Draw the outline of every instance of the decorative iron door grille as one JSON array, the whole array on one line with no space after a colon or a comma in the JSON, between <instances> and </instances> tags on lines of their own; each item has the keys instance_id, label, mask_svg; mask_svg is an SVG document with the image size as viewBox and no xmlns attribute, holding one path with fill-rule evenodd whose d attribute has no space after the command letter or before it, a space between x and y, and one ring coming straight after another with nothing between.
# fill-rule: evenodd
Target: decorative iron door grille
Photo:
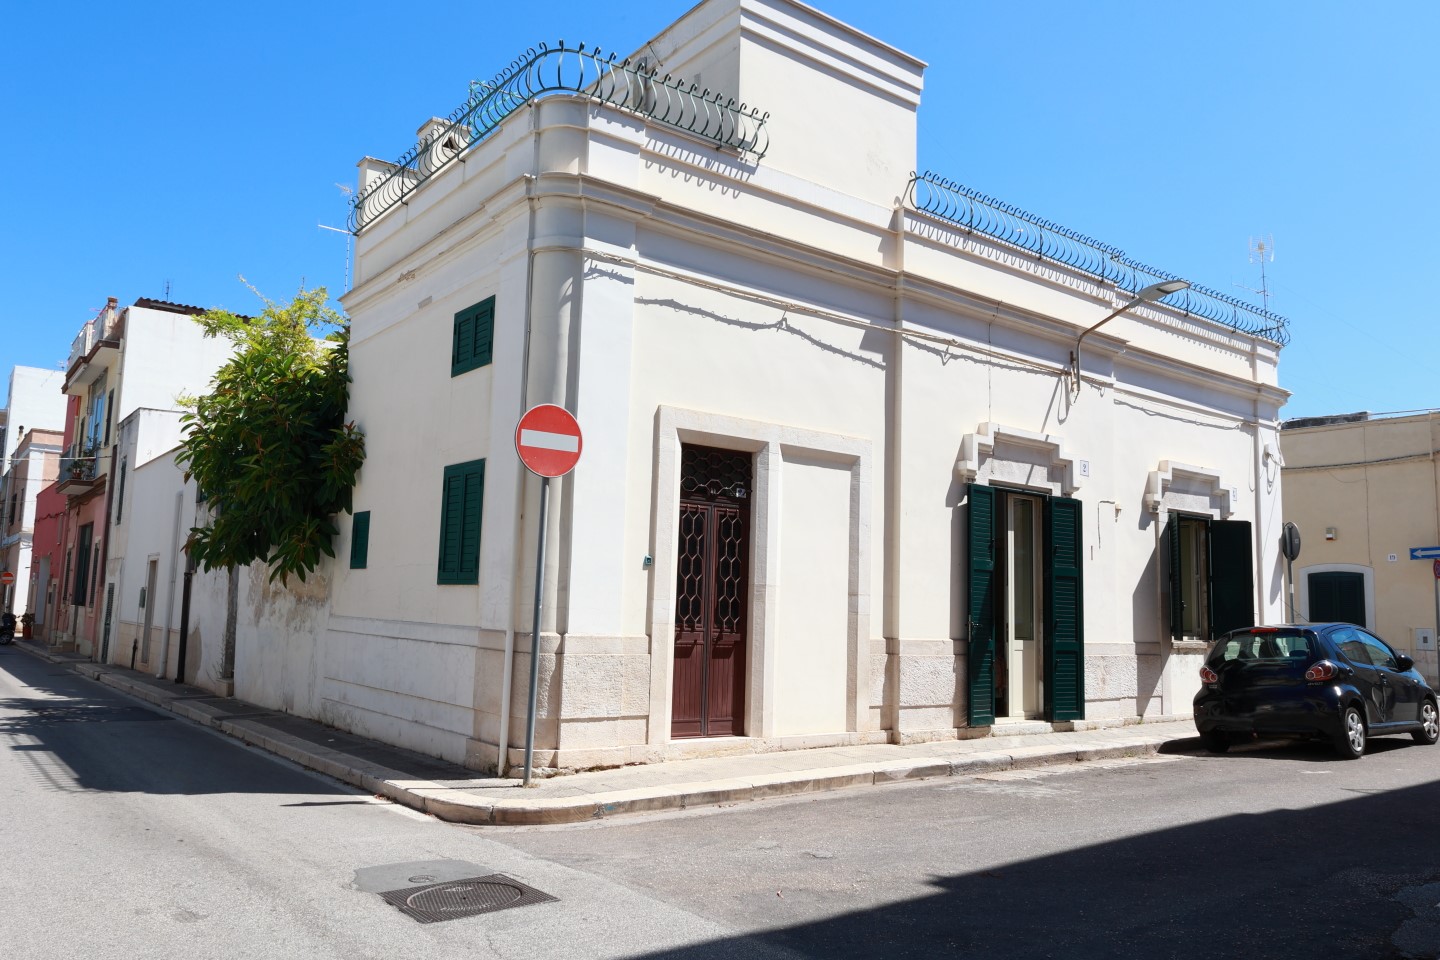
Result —
<instances>
[{"instance_id":1,"label":"decorative iron door grille","mask_svg":"<svg viewBox=\"0 0 1440 960\"><path fill-rule=\"evenodd\" d=\"M673 738L736 735L743 733L748 572L748 543L751 454L689 445L683 447L677 576L672 711Z\"/></svg>"}]
</instances>

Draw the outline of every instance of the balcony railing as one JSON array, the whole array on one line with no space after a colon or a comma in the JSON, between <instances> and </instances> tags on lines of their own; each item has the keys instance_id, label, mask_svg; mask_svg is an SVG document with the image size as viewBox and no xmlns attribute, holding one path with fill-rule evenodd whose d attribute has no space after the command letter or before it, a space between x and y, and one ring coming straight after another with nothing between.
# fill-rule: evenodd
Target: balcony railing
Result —
<instances>
[{"instance_id":1,"label":"balcony railing","mask_svg":"<svg viewBox=\"0 0 1440 960\"><path fill-rule=\"evenodd\" d=\"M93 449L73 444L60 459L58 480L62 485L71 481L86 483L94 482L98 475L98 457Z\"/></svg>"},{"instance_id":2,"label":"balcony railing","mask_svg":"<svg viewBox=\"0 0 1440 960\"><path fill-rule=\"evenodd\" d=\"M88 355L97 343L107 339L114 339L118 315L111 309L105 308L95 318L83 325L79 333L73 342L67 366L67 370L73 367L77 360Z\"/></svg>"},{"instance_id":3,"label":"balcony railing","mask_svg":"<svg viewBox=\"0 0 1440 960\"><path fill-rule=\"evenodd\" d=\"M1065 264L1133 294L1154 283L1179 277L1136 262L1119 249L927 172L913 176L907 193L912 207L1029 253L1037 259ZM1193 285L1188 290L1170 295L1159 301L1186 314L1201 317L1282 346L1290 341L1287 318L1209 288Z\"/></svg>"},{"instance_id":4,"label":"balcony railing","mask_svg":"<svg viewBox=\"0 0 1440 960\"><path fill-rule=\"evenodd\" d=\"M353 200L349 226L355 234L487 136L510 114L543 96L556 93L577 94L690 133L757 158L768 150L767 114L706 89L660 74L654 69L581 44L571 47L562 40L558 47L530 48L487 83L472 82L470 97L442 122L431 126L418 143L398 159L387 174L365 187Z\"/></svg>"}]
</instances>

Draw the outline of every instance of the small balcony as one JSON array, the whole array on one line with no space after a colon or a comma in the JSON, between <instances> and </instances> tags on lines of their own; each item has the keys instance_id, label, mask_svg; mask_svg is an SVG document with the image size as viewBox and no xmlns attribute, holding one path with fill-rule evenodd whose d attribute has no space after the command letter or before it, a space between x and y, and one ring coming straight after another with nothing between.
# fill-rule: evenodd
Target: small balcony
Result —
<instances>
[{"instance_id":1,"label":"small balcony","mask_svg":"<svg viewBox=\"0 0 1440 960\"><path fill-rule=\"evenodd\" d=\"M100 459L93 448L72 445L61 458L57 487L57 491L63 493L69 498L84 496L103 485L104 473L99 469Z\"/></svg>"},{"instance_id":2,"label":"small balcony","mask_svg":"<svg viewBox=\"0 0 1440 960\"><path fill-rule=\"evenodd\" d=\"M118 353L120 334L120 316L115 299L111 298L106 307L92 320L86 323L73 341L66 369L65 393L83 396L88 385L101 372L107 368Z\"/></svg>"}]
</instances>

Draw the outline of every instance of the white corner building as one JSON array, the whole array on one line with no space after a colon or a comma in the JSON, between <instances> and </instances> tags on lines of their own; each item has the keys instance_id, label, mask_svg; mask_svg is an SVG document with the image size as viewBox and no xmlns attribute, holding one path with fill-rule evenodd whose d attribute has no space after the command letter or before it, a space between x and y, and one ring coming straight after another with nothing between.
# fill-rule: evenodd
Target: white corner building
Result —
<instances>
[{"instance_id":1,"label":"white corner building","mask_svg":"<svg viewBox=\"0 0 1440 960\"><path fill-rule=\"evenodd\" d=\"M356 280L343 302L352 319L352 415L368 438L353 517L342 520L327 622L290 699L336 725L487 769L516 763L524 745L540 482L518 463L513 434L522 412L543 402L570 409L585 434L579 466L550 486L535 764L569 769L729 752L949 738L1189 715L1205 643L1219 631L1282 618L1277 414L1288 394L1276 384L1285 320L1198 286L1140 303L1137 292L1175 277L932 174L913 175L924 63L794 0L705 0L625 62L573 48L532 50L447 116L422 125L419 144L396 164L365 159L355 208Z\"/></svg>"}]
</instances>

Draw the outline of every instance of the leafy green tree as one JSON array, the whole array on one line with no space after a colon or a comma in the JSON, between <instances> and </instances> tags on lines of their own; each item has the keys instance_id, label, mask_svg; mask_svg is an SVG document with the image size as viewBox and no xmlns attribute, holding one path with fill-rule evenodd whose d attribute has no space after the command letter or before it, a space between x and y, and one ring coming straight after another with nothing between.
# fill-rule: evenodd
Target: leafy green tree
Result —
<instances>
[{"instance_id":1,"label":"leafy green tree","mask_svg":"<svg viewBox=\"0 0 1440 960\"><path fill-rule=\"evenodd\" d=\"M177 459L195 479L213 514L211 524L191 530L188 550L203 568L238 567L259 559L269 564L271 581L295 575L302 580L317 567L322 555L334 557L335 515L352 510L351 492L364 457L364 435L346 418L348 394L348 319L329 306L326 288L302 289L288 305L267 300L259 317L244 317L218 309L196 317L208 336L227 338L235 344L235 356L214 375L209 394L193 399L182 421L188 429Z\"/></svg>"}]
</instances>

